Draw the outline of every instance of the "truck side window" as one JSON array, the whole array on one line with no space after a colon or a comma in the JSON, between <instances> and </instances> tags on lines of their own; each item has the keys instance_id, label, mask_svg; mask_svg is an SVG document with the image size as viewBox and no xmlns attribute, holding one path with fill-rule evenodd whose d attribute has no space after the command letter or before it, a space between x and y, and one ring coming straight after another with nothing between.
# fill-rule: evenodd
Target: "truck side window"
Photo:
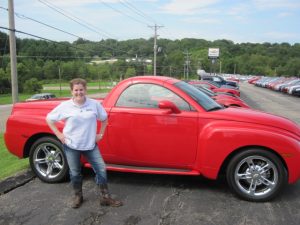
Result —
<instances>
[{"instance_id":1,"label":"truck side window","mask_svg":"<svg viewBox=\"0 0 300 225\"><path fill-rule=\"evenodd\" d=\"M157 102L152 100L149 94L149 89L151 85L152 84L134 84L125 89L119 97L118 102L117 100L116 106L121 107L142 108L158 108L158 104Z\"/></svg>"},{"instance_id":2,"label":"truck side window","mask_svg":"<svg viewBox=\"0 0 300 225\"><path fill-rule=\"evenodd\" d=\"M142 108L158 108L158 102L162 100L168 100L174 103L180 110L187 111L191 111L191 108L189 104L175 93L164 87L158 85L145 83L146 84L134 84L130 86L122 92L115 106L121 107Z\"/></svg>"}]
</instances>

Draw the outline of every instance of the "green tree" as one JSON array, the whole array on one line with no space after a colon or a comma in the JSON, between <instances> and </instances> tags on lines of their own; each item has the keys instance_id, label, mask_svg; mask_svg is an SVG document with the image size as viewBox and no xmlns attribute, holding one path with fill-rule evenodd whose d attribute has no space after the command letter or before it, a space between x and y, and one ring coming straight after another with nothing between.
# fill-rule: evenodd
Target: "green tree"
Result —
<instances>
[{"instance_id":1,"label":"green tree","mask_svg":"<svg viewBox=\"0 0 300 225\"><path fill-rule=\"evenodd\" d=\"M59 72L60 66L59 61L47 60L44 64L43 68L45 79L49 80L54 79L59 79Z\"/></svg>"},{"instance_id":2,"label":"green tree","mask_svg":"<svg viewBox=\"0 0 300 225\"><path fill-rule=\"evenodd\" d=\"M7 75L3 69L1 67L0 70L0 94L6 94L10 92L11 90L11 85L10 80L9 80Z\"/></svg>"},{"instance_id":3,"label":"green tree","mask_svg":"<svg viewBox=\"0 0 300 225\"><path fill-rule=\"evenodd\" d=\"M131 68L127 68L125 75L125 78L132 77L132 76L136 76L136 72L135 68L129 67Z\"/></svg>"},{"instance_id":4,"label":"green tree","mask_svg":"<svg viewBox=\"0 0 300 225\"><path fill-rule=\"evenodd\" d=\"M40 82L35 78L31 78L31 79L25 81L24 86L24 92L29 93L40 93L42 89L42 86Z\"/></svg>"}]
</instances>

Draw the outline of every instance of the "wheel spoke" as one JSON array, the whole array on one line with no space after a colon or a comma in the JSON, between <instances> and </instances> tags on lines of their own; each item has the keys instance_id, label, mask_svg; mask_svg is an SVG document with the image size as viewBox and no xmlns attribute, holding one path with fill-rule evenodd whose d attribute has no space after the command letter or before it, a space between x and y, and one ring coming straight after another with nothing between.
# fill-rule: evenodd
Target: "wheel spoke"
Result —
<instances>
[{"instance_id":1,"label":"wheel spoke","mask_svg":"<svg viewBox=\"0 0 300 225\"><path fill-rule=\"evenodd\" d=\"M50 178L48 177L51 175L52 175L53 168L53 164L50 164L49 162L48 167L46 173L46 177Z\"/></svg>"},{"instance_id":2,"label":"wheel spoke","mask_svg":"<svg viewBox=\"0 0 300 225\"><path fill-rule=\"evenodd\" d=\"M251 183L249 187L249 192L251 195L255 195L255 191L257 186L256 183L257 182L253 179L252 178Z\"/></svg>"},{"instance_id":3,"label":"wheel spoke","mask_svg":"<svg viewBox=\"0 0 300 225\"><path fill-rule=\"evenodd\" d=\"M267 163L267 164L263 166L260 170L260 174L261 174L265 173L269 170L273 168Z\"/></svg>"},{"instance_id":4,"label":"wheel spoke","mask_svg":"<svg viewBox=\"0 0 300 225\"><path fill-rule=\"evenodd\" d=\"M246 162L248 166L248 167L251 171L253 168L254 163L252 159L253 158L250 158L246 160Z\"/></svg>"},{"instance_id":5,"label":"wheel spoke","mask_svg":"<svg viewBox=\"0 0 300 225\"><path fill-rule=\"evenodd\" d=\"M38 164L43 164L47 163L46 158L41 158L39 159L35 159L34 162Z\"/></svg>"},{"instance_id":6,"label":"wheel spoke","mask_svg":"<svg viewBox=\"0 0 300 225\"><path fill-rule=\"evenodd\" d=\"M275 183L271 181L264 177L263 176L261 180L263 184L270 187L271 188L275 186Z\"/></svg>"},{"instance_id":7,"label":"wheel spoke","mask_svg":"<svg viewBox=\"0 0 300 225\"><path fill-rule=\"evenodd\" d=\"M61 157L60 155L62 154L58 151L56 151L54 155L54 158L57 159Z\"/></svg>"},{"instance_id":8,"label":"wheel spoke","mask_svg":"<svg viewBox=\"0 0 300 225\"><path fill-rule=\"evenodd\" d=\"M55 161L53 165L54 168L57 168L61 170L63 167L63 165L56 161Z\"/></svg>"},{"instance_id":9,"label":"wheel spoke","mask_svg":"<svg viewBox=\"0 0 300 225\"><path fill-rule=\"evenodd\" d=\"M247 172L242 174L240 173L236 175L238 179L241 179L242 180L251 178L250 173Z\"/></svg>"},{"instance_id":10,"label":"wheel spoke","mask_svg":"<svg viewBox=\"0 0 300 225\"><path fill-rule=\"evenodd\" d=\"M50 153L49 150L48 150L46 145L42 146L41 150L44 152L47 157Z\"/></svg>"}]
</instances>

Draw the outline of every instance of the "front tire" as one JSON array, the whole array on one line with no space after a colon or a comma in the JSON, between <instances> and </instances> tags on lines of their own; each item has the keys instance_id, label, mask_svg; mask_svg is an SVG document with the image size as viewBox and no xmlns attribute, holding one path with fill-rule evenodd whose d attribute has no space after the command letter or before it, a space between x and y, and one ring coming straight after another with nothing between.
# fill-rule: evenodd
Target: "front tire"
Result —
<instances>
[{"instance_id":1,"label":"front tire","mask_svg":"<svg viewBox=\"0 0 300 225\"><path fill-rule=\"evenodd\" d=\"M32 146L30 150L30 165L33 171L39 179L45 182L50 183L54 183L63 181L66 179L68 172L68 166L66 158L64 153L62 149L62 144L56 139L52 137L44 137L37 140Z\"/></svg>"},{"instance_id":2,"label":"front tire","mask_svg":"<svg viewBox=\"0 0 300 225\"><path fill-rule=\"evenodd\" d=\"M227 181L232 191L239 197L245 200L250 201L262 202L271 200L279 194L287 183L288 181L288 177L286 169L281 161L278 156L271 152L266 151L258 149L250 149L239 153L233 157L229 163L227 168L226 175Z\"/></svg>"}]
</instances>

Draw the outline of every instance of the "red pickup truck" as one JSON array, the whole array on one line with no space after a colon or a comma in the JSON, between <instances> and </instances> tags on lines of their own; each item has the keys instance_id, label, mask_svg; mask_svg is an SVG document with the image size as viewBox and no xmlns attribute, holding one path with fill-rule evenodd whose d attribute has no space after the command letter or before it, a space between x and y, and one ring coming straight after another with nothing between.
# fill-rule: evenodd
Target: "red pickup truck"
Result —
<instances>
[{"instance_id":1,"label":"red pickup truck","mask_svg":"<svg viewBox=\"0 0 300 225\"><path fill-rule=\"evenodd\" d=\"M191 85L174 78L157 76L142 76L126 79L116 85L104 99L100 99L109 116L109 123L104 138L98 143L109 170L126 172L202 176L212 179L216 179L221 175L225 175L229 186L237 196L250 201L267 201L277 196L287 183L292 183L298 180L300 176L300 128L290 120L281 117L250 109L234 108L225 108ZM53 134L45 122L46 114L64 99L16 103L6 125L5 140L6 146L11 153L21 158L29 157L32 169L41 180L49 183L62 181L66 177L68 168L61 144ZM82 158L83 166L90 167L88 163ZM61 122L57 125L62 129L65 123Z\"/></svg>"}]
</instances>

